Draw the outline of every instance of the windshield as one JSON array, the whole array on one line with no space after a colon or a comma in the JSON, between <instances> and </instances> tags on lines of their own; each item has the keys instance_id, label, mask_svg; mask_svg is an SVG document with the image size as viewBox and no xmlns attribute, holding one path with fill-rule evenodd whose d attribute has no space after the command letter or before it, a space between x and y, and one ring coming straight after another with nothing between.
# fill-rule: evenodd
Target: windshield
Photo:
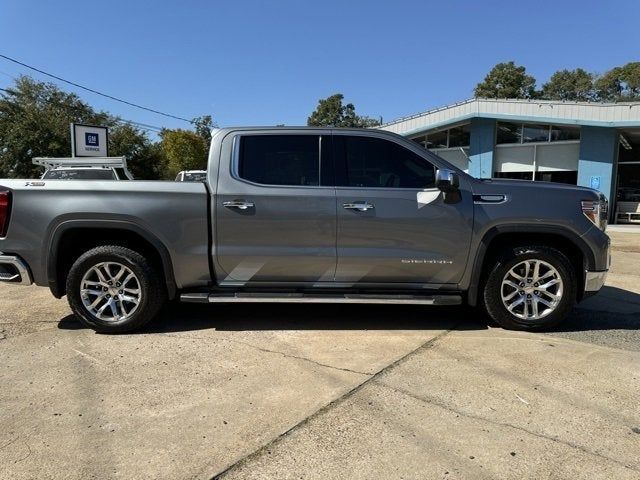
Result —
<instances>
[{"instance_id":1,"label":"windshield","mask_svg":"<svg viewBox=\"0 0 640 480\"><path fill-rule=\"evenodd\" d=\"M77 180L116 180L115 176L112 170L108 169L80 169L76 170L68 169L63 170L51 170L45 173L42 179L54 179Z\"/></svg>"}]
</instances>

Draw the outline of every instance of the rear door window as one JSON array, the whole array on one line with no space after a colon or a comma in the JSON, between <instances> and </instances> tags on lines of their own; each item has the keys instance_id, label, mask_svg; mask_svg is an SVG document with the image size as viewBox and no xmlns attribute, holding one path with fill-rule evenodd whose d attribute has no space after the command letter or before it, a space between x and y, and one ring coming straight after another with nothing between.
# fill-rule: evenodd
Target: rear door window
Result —
<instances>
[{"instance_id":1,"label":"rear door window","mask_svg":"<svg viewBox=\"0 0 640 480\"><path fill-rule=\"evenodd\" d=\"M240 137L240 147L237 171L240 178L259 184L270 185L297 186L320 186L321 169L325 171L322 176L323 184L330 168L329 161L331 157L322 153L323 161L321 163L321 136L317 135L248 135ZM330 142L330 137L322 137L324 142Z\"/></svg>"}]
</instances>

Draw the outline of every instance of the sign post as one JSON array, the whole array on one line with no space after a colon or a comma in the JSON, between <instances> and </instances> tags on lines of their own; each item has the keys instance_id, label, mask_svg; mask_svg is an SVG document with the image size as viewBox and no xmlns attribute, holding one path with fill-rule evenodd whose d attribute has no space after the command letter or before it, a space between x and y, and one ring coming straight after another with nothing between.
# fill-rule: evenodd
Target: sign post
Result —
<instances>
[{"instance_id":1,"label":"sign post","mask_svg":"<svg viewBox=\"0 0 640 480\"><path fill-rule=\"evenodd\" d=\"M70 123L71 135L72 157L108 157L108 127Z\"/></svg>"}]
</instances>

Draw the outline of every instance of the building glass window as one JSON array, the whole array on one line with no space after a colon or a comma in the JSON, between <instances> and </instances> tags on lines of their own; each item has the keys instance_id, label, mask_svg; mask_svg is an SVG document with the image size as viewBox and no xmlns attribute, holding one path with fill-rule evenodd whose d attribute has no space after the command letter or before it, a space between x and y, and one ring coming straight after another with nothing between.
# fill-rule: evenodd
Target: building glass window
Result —
<instances>
[{"instance_id":1,"label":"building glass window","mask_svg":"<svg viewBox=\"0 0 640 480\"><path fill-rule=\"evenodd\" d=\"M549 125L529 124L524 124L522 137L523 143L542 142L549 142Z\"/></svg>"},{"instance_id":2,"label":"building glass window","mask_svg":"<svg viewBox=\"0 0 640 480\"><path fill-rule=\"evenodd\" d=\"M434 132L427 135L427 148L431 149L438 148L448 148L448 130L438 132Z\"/></svg>"},{"instance_id":3,"label":"building glass window","mask_svg":"<svg viewBox=\"0 0 640 480\"><path fill-rule=\"evenodd\" d=\"M537 124L520 124L504 122L497 122L497 127L496 144L512 144L535 143L540 143L560 141L574 141L580 139L580 128L575 126L561 126Z\"/></svg>"},{"instance_id":4,"label":"building glass window","mask_svg":"<svg viewBox=\"0 0 640 480\"><path fill-rule=\"evenodd\" d=\"M533 180L533 172L494 172L494 178L512 179L521 180Z\"/></svg>"},{"instance_id":5,"label":"building glass window","mask_svg":"<svg viewBox=\"0 0 640 480\"><path fill-rule=\"evenodd\" d=\"M541 181L570 184L575 185L577 184L578 171L551 171L549 172L536 172L536 181Z\"/></svg>"},{"instance_id":6,"label":"building glass window","mask_svg":"<svg viewBox=\"0 0 640 480\"><path fill-rule=\"evenodd\" d=\"M470 145L470 125L468 124L457 127L454 127L449 130L449 147L465 147Z\"/></svg>"},{"instance_id":7,"label":"building glass window","mask_svg":"<svg viewBox=\"0 0 640 480\"><path fill-rule=\"evenodd\" d=\"M413 141L417 143L424 148L426 148L426 142L427 144L426 136L420 136L422 137L417 137L412 139Z\"/></svg>"},{"instance_id":8,"label":"building glass window","mask_svg":"<svg viewBox=\"0 0 640 480\"><path fill-rule=\"evenodd\" d=\"M522 143L522 124L509 123L505 122L497 122L497 135L496 144Z\"/></svg>"},{"instance_id":9,"label":"building glass window","mask_svg":"<svg viewBox=\"0 0 640 480\"><path fill-rule=\"evenodd\" d=\"M564 126L551 126L551 141L559 141L580 140L580 127Z\"/></svg>"}]
</instances>

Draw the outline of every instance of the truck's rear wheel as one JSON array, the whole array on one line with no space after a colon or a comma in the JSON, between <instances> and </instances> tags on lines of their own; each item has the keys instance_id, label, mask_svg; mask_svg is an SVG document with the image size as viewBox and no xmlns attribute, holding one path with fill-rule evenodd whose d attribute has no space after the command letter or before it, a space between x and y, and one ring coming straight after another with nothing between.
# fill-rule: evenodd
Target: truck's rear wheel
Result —
<instances>
[{"instance_id":1,"label":"truck's rear wheel","mask_svg":"<svg viewBox=\"0 0 640 480\"><path fill-rule=\"evenodd\" d=\"M569 259L561 252L548 246L522 246L514 248L495 261L484 286L484 303L488 313L501 326L508 329L538 331L552 328L561 322L569 313L575 304L577 279L574 269Z\"/></svg>"},{"instance_id":2,"label":"truck's rear wheel","mask_svg":"<svg viewBox=\"0 0 640 480\"><path fill-rule=\"evenodd\" d=\"M97 247L88 251L78 258L71 268L66 283L66 291L69 303L76 316L87 326L97 331L105 333L120 333L138 329L154 318L166 300L166 291L161 281L161 277L154 265L143 256L133 250L120 246L109 245Z\"/></svg>"}]
</instances>

